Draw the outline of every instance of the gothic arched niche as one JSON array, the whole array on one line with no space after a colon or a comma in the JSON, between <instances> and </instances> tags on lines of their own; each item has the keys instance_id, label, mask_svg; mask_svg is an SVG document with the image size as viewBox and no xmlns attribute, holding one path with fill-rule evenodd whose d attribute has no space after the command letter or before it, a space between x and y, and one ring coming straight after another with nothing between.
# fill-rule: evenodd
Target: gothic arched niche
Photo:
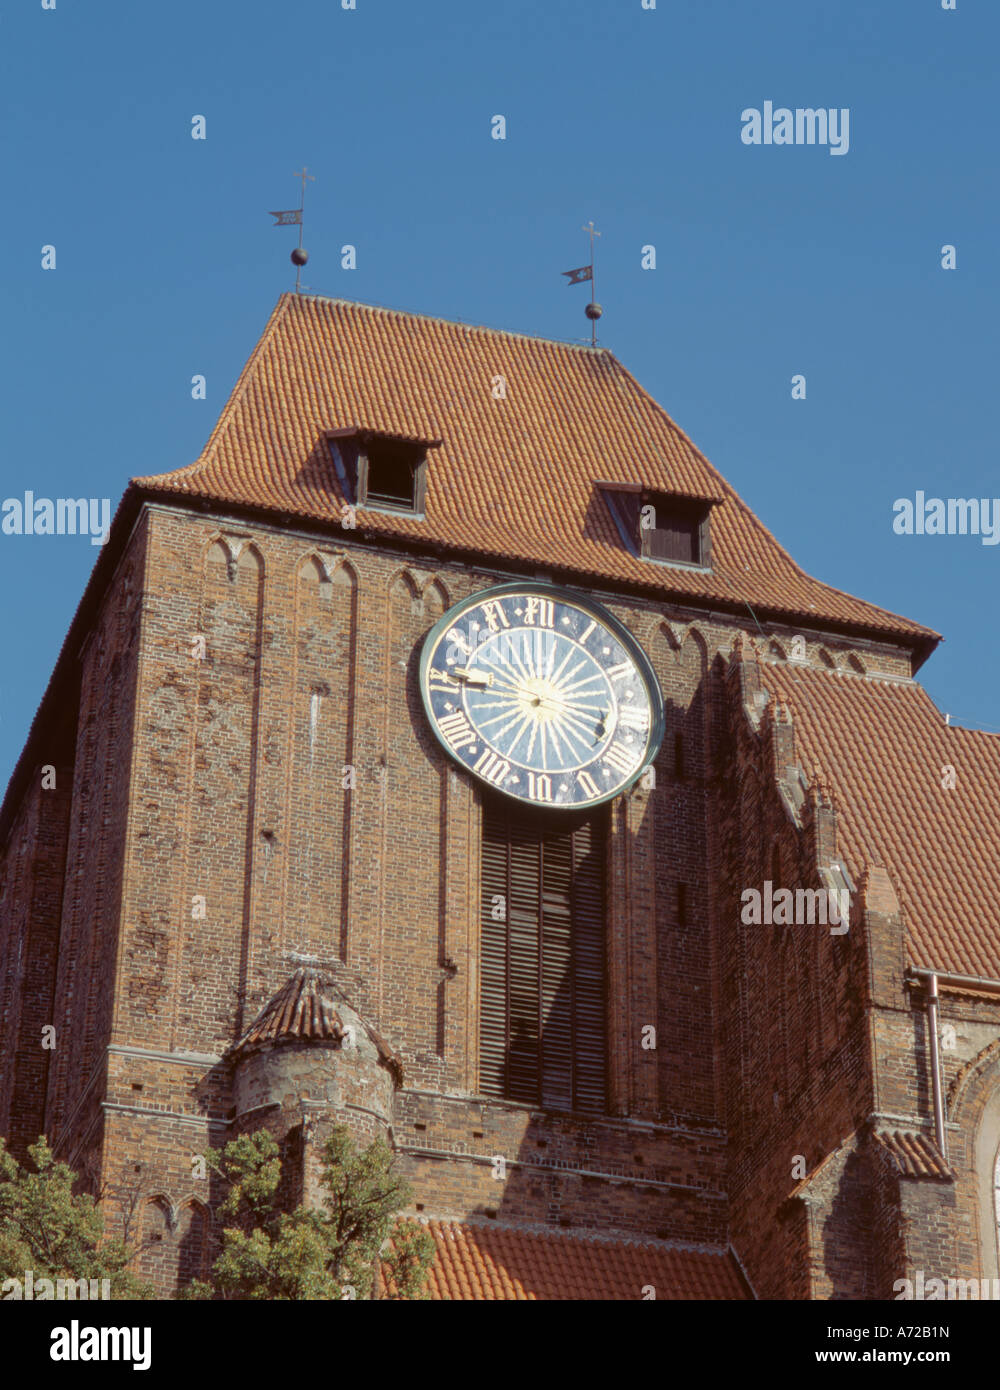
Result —
<instances>
[{"instance_id":1,"label":"gothic arched niche","mask_svg":"<svg viewBox=\"0 0 1000 1390\"><path fill-rule=\"evenodd\" d=\"M210 1218L207 1206L197 1198L188 1198L175 1210L166 1195L158 1194L146 1200L142 1215L138 1272L140 1278L156 1282L173 1292L207 1273Z\"/></svg>"},{"instance_id":2,"label":"gothic arched niche","mask_svg":"<svg viewBox=\"0 0 1000 1390\"><path fill-rule=\"evenodd\" d=\"M139 1278L151 1281L162 1277L164 1273L169 1272L171 1263L170 1250L172 1227L172 1209L169 1201L163 1194L149 1197L144 1206L140 1226L140 1254L138 1264Z\"/></svg>"},{"instance_id":3,"label":"gothic arched niche","mask_svg":"<svg viewBox=\"0 0 1000 1390\"><path fill-rule=\"evenodd\" d=\"M208 546L205 553L205 571L209 574L225 576L231 558L229 549L220 537L216 537Z\"/></svg>"},{"instance_id":4,"label":"gothic arched niche","mask_svg":"<svg viewBox=\"0 0 1000 1390\"><path fill-rule=\"evenodd\" d=\"M299 583L310 587L318 585L318 595L322 598L328 597L330 588L330 576L328 570L319 556L312 554L304 559L299 568L298 575Z\"/></svg>"},{"instance_id":5,"label":"gothic arched niche","mask_svg":"<svg viewBox=\"0 0 1000 1390\"><path fill-rule=\"evenodd\" d=\"M207 1207L198 1199L189 1199L182 1204L178 1213L175 1231L176 1251L176 1274L178 1287L183 1287L193 1279L203 1278L207 1271L208 1243L210 1219Z\"/></svg>"},{"instance_id":6,"label":"gothic arched niche","mask_svg":"<svg viewBox=\"0 0 1000 1390\"><path fill-rule=\"evenodd\" d=\"M450 605L447 593L441 582L435 578L428 583L423 592L423 601L426 615L435 619L443 615Z\"/></svg>"},{"instance_id":7,"label":"gothic arched niche","mask_svg":"<svg viewBox=\"0 0 1000 1390\"><path fill-rule=\"evenodd\" d=\"M995 1062L992 1070L993 1089L983 1109L975 1146L975 1161L980 1219L981 1274L983 1278L1000 1278L1000 1074L1000 1068Z\"/></svg>"},{"instance_id":8,"label":"gothic arched niche","mask_svg":"<svg viewBox=\"0 0 1000 1390\"><path fill-rule=\"evenodd\" d=\"M263 556L255 544L243 538L217 535L207 545L204 552L203 595L209 604L219 601L225 601L232 595L242 606L258 604L264 571Z\"/></svg>"},{"instance_id":9,"label":"gothic arched niche","mask_svg":"<svg viewBox=\"0 0 1000 1390\"><path fill-rule=\"evenodd\" d=\"M393 578L389 586L390 602L404 611L408 605L412 614L422 616L423 607L419 589L415 581L408 571L400 570Z\"/></svg>"},{"instance_id":10,"label":"gothic arched niche","mask_svg":"<svg viewBox=\"0 0 1000 1390\"><path fill-rule=\"evenodd\" d=\"M313 551L299 559L296 571L293 633L295 701L291 711L289 755L291 772L286 815L286 853L280 870L285 876L284 938L287 945L307 954L329 952L335 931L338 951L344 949L351 866L349 783L345 786L345 769L353 768L356 712L357 576L348 563ZM332 845L340 861L340 872L334 877L326 912L318 918L313 909L316 883L325 880Z\"/></svg>"},{"instance_id":11,"label":"gothic arched niche","mask_svg":"<svg viewBox=\"0 0 1000 1390\"><path fill-rule=\"evenodd\" d=\"M707 684L708 658L707 643L699 630L693 626L688 629L681 647L679 659L684 675L685 684L691 692L687 708L683 713L683 763L688 775L703 776L707 770L707 761L711 735L710 722L711 718Z\"/></svg>"},{"instance_id":12,"label":"gothic arched niche","mask_svg":"<svg viewBox=\"0 0 1000 1390\"><path fill-rule=\"evenodd\" d=\"M664 640L671 651L678 653L681 649L682 643L673 626L665 620L654 621L652 638Z\"/></svg>"}]
</instances>

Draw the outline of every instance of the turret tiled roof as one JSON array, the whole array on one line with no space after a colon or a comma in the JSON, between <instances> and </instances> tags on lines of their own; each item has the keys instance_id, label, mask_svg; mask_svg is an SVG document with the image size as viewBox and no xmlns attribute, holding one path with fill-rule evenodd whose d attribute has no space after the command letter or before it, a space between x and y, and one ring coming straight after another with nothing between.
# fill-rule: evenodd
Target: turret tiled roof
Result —
<instances>
[{"instance_id":1,"label":"turret tiled roof","mask_svg":"<svg viewBox=\"0 0 1000 1390\"><path fill-rule=\"evenodd\" d=\"M307 969L297 969L264 1007L228 1054L233 1058L257 1048L294 1044L328 1043L341 1045L353 1035L356 1042L359 1029L365 1033L378 1053L379 1060L400 1080L402 1076L400 1060L381 1036L348 1005L334 983Z\"/></svg>"}]
</instances>

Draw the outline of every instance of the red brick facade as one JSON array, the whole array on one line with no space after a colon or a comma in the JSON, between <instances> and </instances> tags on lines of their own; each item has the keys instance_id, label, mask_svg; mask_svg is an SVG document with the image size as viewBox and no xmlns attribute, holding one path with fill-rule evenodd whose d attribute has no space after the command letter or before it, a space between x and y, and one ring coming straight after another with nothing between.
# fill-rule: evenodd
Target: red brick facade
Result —
<instances>
[{"instance_id":1,"label":"red brick facade","mask_svg":"<svg viewBox=\"0 0 1000 1390\"><path fill-rule=\"evenodd\" d=\"M392 1139L423 1217L633 1241L657 1252L694 1247L746 1272L732 1285L765 1298L892 1297L892 1283L917 1271L964 1278L999 1274L991 1170L1000 1142L1000 993L942 992L948 1155L935 1173L904 1172L882 1132L920 1134L936 1155L926 1013L890 865L844 856L838 835L840 766L801 766L795 697L773 684L796 637L803 668L858 687L911 680L913 639L808 622L757 623L692 599L658 597L582 574L573 581L625 623L649 656L664 694L668 723L655 774L609 806L607 871L607 1116L549 1113L478 1094L481 792L444 754L427 727L415 677L422 637L451 604L516 574L554 574L543 551L531 570L448 556L437 548L251 509L143 495L122 511L76 626L87 634L63 660L3 809L0 948L0 1129L18 1153L43 1129L91 1185L126 1195L154 1242L142 1260L165 1291L206 1267L214 1196L196 1161L207 1148L261 1122L287 1138L301 1191L311 1192L315 1142L331 1119ZM297 1052L233 1051L264 1007L299 969L339 992L364 1043L349 1059L329 1039ZM790 888L823 889L837 864L854 877L849 931L743 924L740 895L767 879Z\"/></svg>"}]
</instances>

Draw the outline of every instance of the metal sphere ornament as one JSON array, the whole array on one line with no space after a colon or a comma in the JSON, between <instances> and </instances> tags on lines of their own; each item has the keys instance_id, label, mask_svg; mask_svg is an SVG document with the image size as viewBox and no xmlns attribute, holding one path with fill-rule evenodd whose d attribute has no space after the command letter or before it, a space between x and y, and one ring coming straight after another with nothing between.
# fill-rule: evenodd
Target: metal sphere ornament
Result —
<instances>
[{"instance_id":1,"label":"metal sphere ornament","mask_svg":"<svg viewBox=\"0 0 1000 1390\"><path fill-rule=\"evenodd\" d=\"M585 312L588 319L595 321L599 319L603 313L602 305L594 302L589 302L586 307Z\"/></svg>"},{"instance_id":2,"label":"metal sphere ornament","mask_svg":"<svg viewBox=\"0 0 1000 1390\"><path fill-rule=\"evenodd\" d=\"M299 267L304 266L308 261L308 252L303 248L297 247L291 251L290 258L293 264Z\"/></svg>"}]
</instances>

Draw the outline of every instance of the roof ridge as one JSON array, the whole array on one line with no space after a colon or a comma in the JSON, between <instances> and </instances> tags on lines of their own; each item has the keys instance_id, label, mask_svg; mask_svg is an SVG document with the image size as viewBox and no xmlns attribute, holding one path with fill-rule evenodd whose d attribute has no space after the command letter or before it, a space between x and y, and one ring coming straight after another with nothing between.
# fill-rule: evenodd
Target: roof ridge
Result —
<instances>
[{"instance_id":1,"label":"roof ridge","mask_svg":"<svg viewBox=\"0 0 1000 1390\"><path fill-rule=\"evenodd\" d=\"M462 319L438 316L381 304L332 296L296 293L292 291L285 291L278 301L318 300L323 303L339 305L347 308L365 310L454 327L458 327L492 336L498 336L543 343L566 348L591 355L602 353L618 361L611 349L573 341L554 338L512 330L495 328L489 325L470 322Z\"/></svg>"},{"instance_id":2,"label":"roof ridge","mask_svg":"<svg viewBox=\"0 0 1000 1390\"><path fill-rule=\"evenodd\" d=\"M426 1226L431 1223L480 1230L496 1230L530 1236L550 1237L554 1239L574 1239L592 1244L627 1245L641 1248L650 1246L666 1250L679 1250L723 1257L729 1255L730 1247L700 1244L696 1242L591 1230L583 1227L551 1228L538 1223L505 1222L471 1215L464 1217L440 1215L423 1211L418 1213L402 1213L402 1219L415 1221Z\"/></svg>"},{"instance_id":3,"label":"roof ridge","mask_svg":"<svg viewBox=\"0 0 1000 1390\"><path fill-rule=\"evenodd\" d=\"M833 679L848 678L864 682L870 685L884 684L890 686L914 687L927 693L922 683L914 676L881 671L860 671L847 667L830 667L815 665L809 661L798 661L783 657L771 656L765 651L755 658L761 667L771 669L775 668L796 671L805 671Z\"/></svg>"}]
</instances>

